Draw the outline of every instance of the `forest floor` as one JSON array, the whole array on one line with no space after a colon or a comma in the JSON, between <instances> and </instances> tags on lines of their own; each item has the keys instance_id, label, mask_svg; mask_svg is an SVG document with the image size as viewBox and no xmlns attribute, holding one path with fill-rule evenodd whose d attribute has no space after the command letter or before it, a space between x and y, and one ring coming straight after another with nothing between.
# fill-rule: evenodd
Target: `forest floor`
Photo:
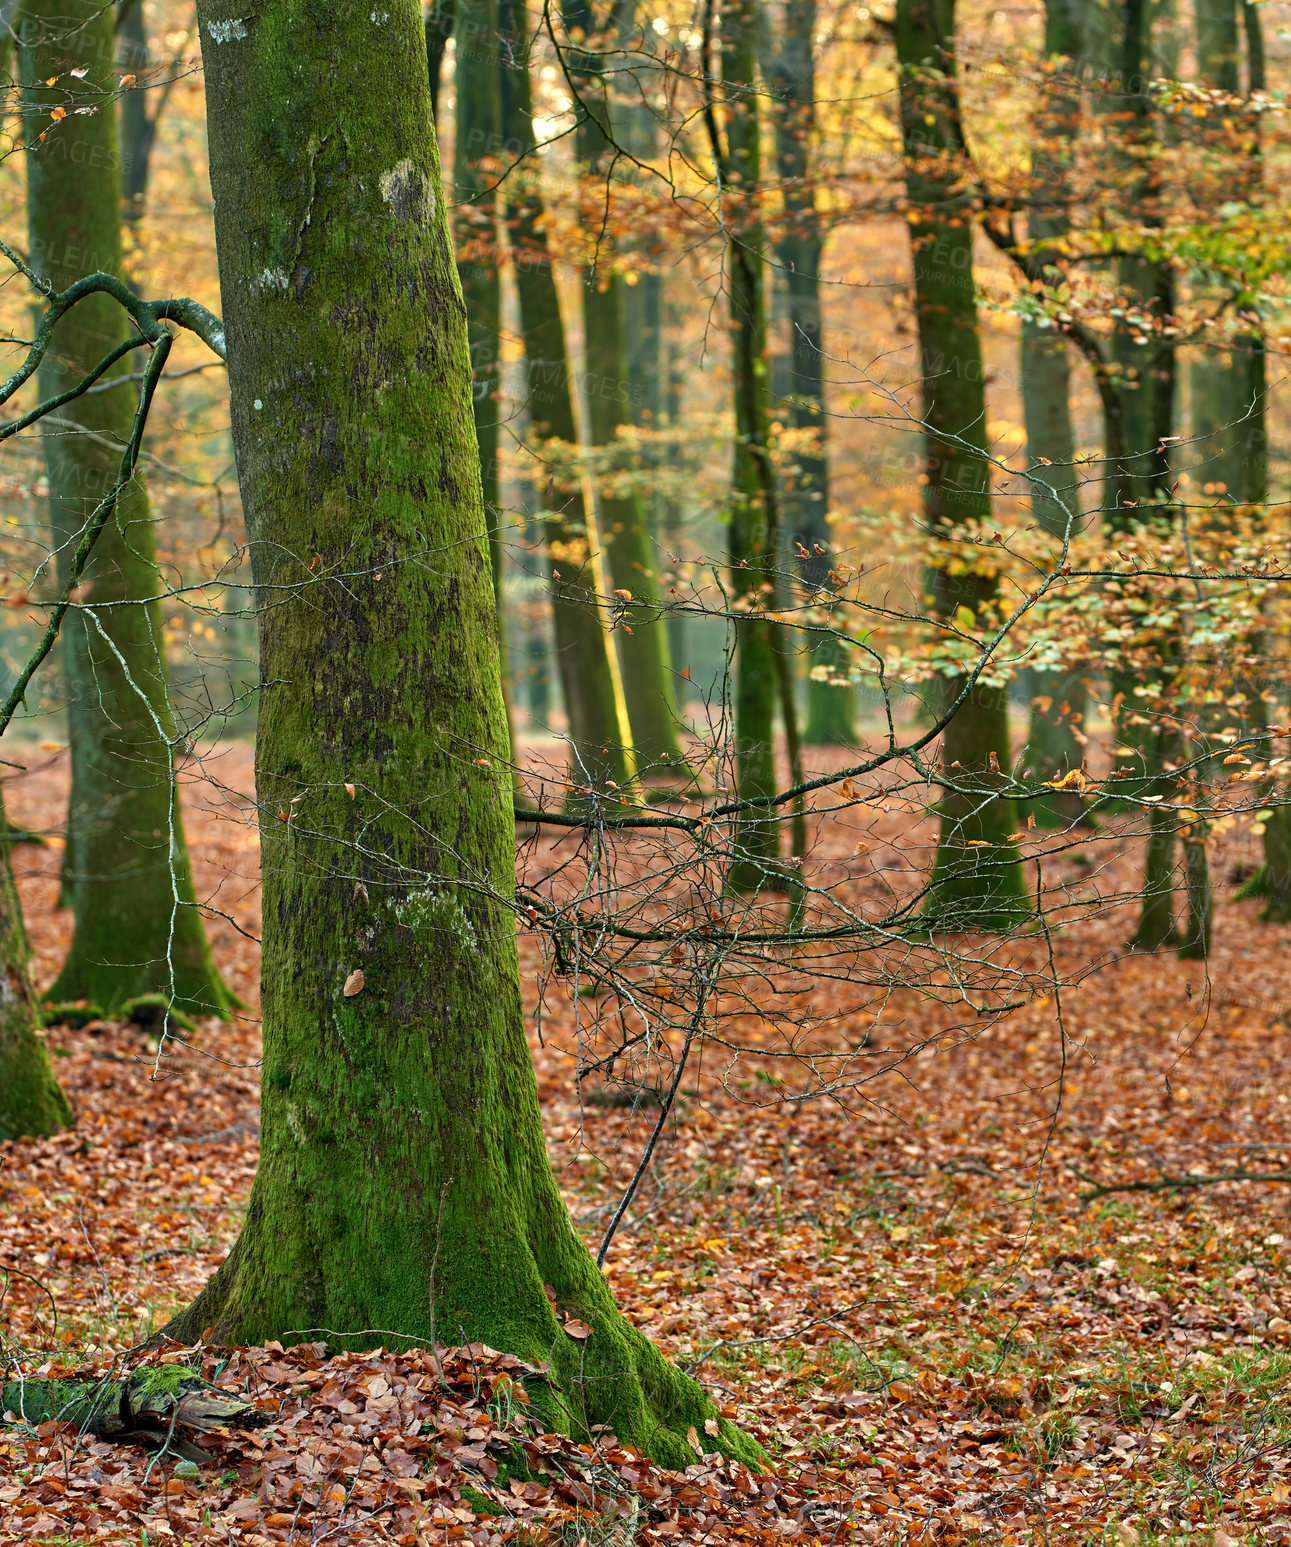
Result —
<instances>
[{"instance_id":1,"label":"forest floor","mask_svg":"<svg viewBox=\"0 0 1291 1547\"><path fill-rule=\"evenodd\" d=\"M1285 1185L1251 1182L1081 1197L1091 1186L1228 1172L1291 1173L1291 994L1285 932L1223 893L1209 964L1119 952L1131 920L1114 909L1098 921L1105 964L1067 996L1065 1040L1042 996L967 1040L938 1041L944 1006L908 1009L876 1048L876 1083L854 1101L784 1102L777 1077L700 1081L667 1129L636 1212L611 1245L606 1269L621 1307L766 1447L775 1469L761 1478L697 1448L686 1474L662 1472L606 1438L593 1450L528 1431L512 1362L478 1346L442 1356L366 1353L327 1358L322 1344L200 1353L206 1372L277 1410L269 1429L221 1436L199 1478L185 1481L141 1450L89 1442L52 1425L0 1429L0 1543L337 1543L525 1540L577 1544L820 1540L1014 1544L1291 1541L1291 1226ZM0 1332L27 1377L64 1366L115 1367L204 1282L235 1238L257 1160L258 1022L250 1012L158 1053L142 1029L105 1022L47 1033L78 1126L57 1138L0 1146ZM579 1103L571 1049L574 1000L550 990L536 1063L550 1152L579 1228L595 1243L658 1113ZM252 936L257 930L256 841L246 802L194 789L187 817L198 887ZM40 981L52 979L66 941L67 917L54 910L58 848L21 847L15 858ZM65 797L66 763L52 751L32 775L5 780L10 820L56 834ZM211 926L218 958L240 996L255 1003L255 943L218 918ZM497 1471L502 1443L524 1435L537 1481ZM251 789L250 749L231 745L220 772L228 788ZM535 942L521 936L527 983L538 980Z\"/></svg>"}]
</instances>

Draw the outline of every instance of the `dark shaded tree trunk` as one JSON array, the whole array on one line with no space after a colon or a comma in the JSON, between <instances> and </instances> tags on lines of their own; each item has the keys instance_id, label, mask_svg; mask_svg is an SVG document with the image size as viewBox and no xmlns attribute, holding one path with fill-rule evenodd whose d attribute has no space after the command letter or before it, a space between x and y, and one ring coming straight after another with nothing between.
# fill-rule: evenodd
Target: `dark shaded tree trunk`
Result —
<instances>
[{"instance_id":1,"label":"dark shaded tree trunk","mask_svg":"<svg viewBox=\"0 0 1291 1547\"><path fill-rule=\"evenodd\" d=\"M788 669L785 657L779 663L771 625L760 611L775 606L778 550L775 477L771 466L762 234L755 203L761 179L760 126L756 95L758 22L757 0L733 0L723 11L718 69L725 91L724 220L727 228L726 263L732 338L735 437L729 529L730 591L736 618L735 751L736 792L742 801L761 801L775 793L774 727L778 677ZM739 892L776 884L780 873L778 821L763 807L753 807L737 817L729 885ZM794 712L792 691L780 695L787 716Z\"/></svg>"},{"instance_id":2,"label":"dark shaded tree trunk","mask_svg":"<svg viewBox=\"0 0 1291 1547\"><path fill-rule=\"evenodd\" d=\"M817 0L784 0L783 25L765 71L772 100L775 151L783 208L783 227L774 247L786 293L789 334L788 419L796 428L814 434L813 449L798 453L797 471L785 493L785 521L807 557L800 557L801 581L807 594L831 594L832 544L827 421L820 279L825 234L816 204L815 173L816 114L814 45L817 20ZM848 647L828 637L811 649L803 740L812 745L852 746L857 741Z\"/></svg>"},{"instance_id":3,"label":"dark shaded tree trunk","mask_svg":"<svg viewBox=\"0 0 1291 1547\"><path fill-rule=\"evenodd\" d=\"M1263 843L1263 862L1254 876L1250 877L1237 891L1238 898L1260 898L1265 902L1260 916L1264 921L1279 924L1291 922L1291 806L1279 803L1270 808L1264 824ZM1275 792L1280 803L1288 798L1284 785Z\"/></svg>"},{"instance_id":4,"label":"dark shaded tree trunk","mask_svg":"<svg viewBox=\"0 0 1291 1547\"><path fill-rule=\"evenodd\" d=\"M544 494L544 523L552 574L552 605L557 658L573 753L571 776L576 791L586 786L625 788L635 782L637 769L626 701L606 610L595 511L587 507L581 487L575 491L549 485ZM531 100L527 22L521 0L498 0L500 81L504 140L509 159L524 158L506 180L504 194L518 292L532 432L537 442L551 436L575 447L579 441L565 333L544 225L545 211L539 183Z\"/></svg>"},{"instance_id":5,"label":"dark shaded tree trunk","mask_svg":"<svg viewBox=\"0 0 1291 1547\"><path fill-rule=\"evenodd\" d=\"M0 849L0 1141L35 1135L48 1135L69 1126L73 1120L71 1107L53 1072L43 1035L28 972L29 950L12 870L10 835L2 808L0 812Z\"/></svg>"},{"instance_id":6,"label":"dark shaded tree trunk","mask_svg":"<svg viewBox=\"0 0 1291 1547\"><path fill-rule=\"evenodd\" d=\"M1198 464L1195 471L1203 503L1227 500L1239 505L1251 500L1251 485L1264 486L1262 336L1248 327L1235 332L1230 340L1208 340L1189 364L1192 453ZM1242 0L1195 0L1194 17L1198 82L1234 97L1241 90L1239 8L1248 9ZM1214 161L1207 170L1216 189L1229 197L1252 196L1257 157L1233 157L1234 115L1231 104L1197 121L1195 134ZM1221 313L1229 297L1224 288L1211 285L1210 294L1214 310ZM1258 382L1252 379L1255 364L1261 366ZM1258 134L1258 118L1249 127Z\"/></svg>"},{"instance_id":7,"label":"dark shaded tree trunk","mask_svg":"<svg viewBox=\"0 0 1291 1547\"><path fill-rule=\"evenodd\" d=\"M459 272L467 314L472 373L473 413L480 456L483 498L488 531L509 732L512 725L503 587L503 551L499 489L499 423L501 295L497 184L502 146L502 116L498 42L498 0L454 0L456 101L454 183L456 206L454 213Z\"/></svg>"},{"instance_id":8,"label":"dark shaded tree trunk","mask_svg":"<svg viewBox=\"0 0 1291 1547\"><path fill-rule=\"evenodd\" d=\"M1132 252L1117 261L1116 275L1123 315L1114 321L1110 349L1118 402L1121 456L1110 459L1105 526L1111 535L1172 523L1176 517L1170 450L1176 398L1176 347L1161 328L1172 321L1175 303L1173 270L1167 264ZM1120 204L1115 216L1129 232L1160 226L1163 216L1159 160L1161 153L1149 84L1152 67L1152 12L1146 0L1121 0L1112 13L1114 23L1107 40L1118 66L1121 93L1111 102L1118 116L1120 145L1109 162ZM1157 644L1158 662L1137 672L1114 670L1112 684L1117 702L1118 768L1129 776L1120 788L1130 795L1164 801L1175 791L1169 767L1182 755L1182 736L1176 718L1182 708L1170 688L1180 669L1181 651L1177 634L1162 632ZM1154 951L1180 941L1174 922L1175 815L1156 808L1149 813L1140 915L1130 945ZM1138 713L1144 680L1161 688L1162 708L1151 714ZM1199 873L1195 855L1189 874L1195 884Z\"/></svg>"},{"instance_id":9,"label":"dark shaded tree trunk","mask_svg":"<svg viewBox=\"0 0 1291 1547\"><path fill-rule=\"evenodd\" d=\"M158 119L167 89L149 89L150 84L142 79L152 66L145 24L143 0L132 0L121 17L117 33L118 60L122 72L140 77L140 84L122 92L119 105L122 212L127 223L137 224L143 217ZM155 106L152 115L148 110L150 98Z\"/></svg>"},{"instance_id":10,"label":"dark shaded tree trunk","mask_svg":"<svg viewBox=\"0 0 1291 1547\"><path fill-rule=\"evenodd\" d=\"M82 605L69 612L63 628L62 660L67 691L72 782L64 871L65 897L75 913L73 945L49 996L57 1000L88 999L108 1011L151 991L173 995L177 1008L200 1015L227 1014L231 1000L215 969L193 891L175 774L175 751L180 742L169 700L152 517L141 478L121 495L115 519L99 539L87 575ZM27 155L30 262L56 289L95 269L121 273L120 194L116 114L97 109L114 82L112 11L88 0L32 0L19 9L25 109L38 119L82 96L95 112L69 111ZM126 387L78 399L65 421L42 420L53 532L63 574L88 514L116 480L121 446L129 436L134 396ZM69 388L126 337L127 318L113 299L101 294L81 303L61 321L38 377L43 397L51 397ZM80 81L69 75L74 66L89 69ZM60 76L53 91L40 83Z\"/></svg>"},{"instance_id":11,"label":"dark shaded tree trunk","mask_svg":"<svg viewBox=\"0 0 1291 1547\"><path fill-rule=\"evenodd\" d=\"M471 406L466 320L445 215L427 91L424 34L415 0L397 0L373 23L366 2L311 9L271 0L242 22L220 16L201 5L216 232L228 349L233 438L260 600L262 696L256 753L263 873L261 1154L242 1234L206 1289L167 1331L235 1343L324 1335L335 1345L475 1339L551 1367L550 1417L581 1432L600 1422L662 1461L688 1461L687 1429L717 1418L712 1402L624 1319L565 1210L544 1149L536 1084L524 1034L515 932L513 819L492 585ZM756 1450L724 1421L714 1443L756 1459ZM311 583L302 557L320 553L324 578ZM593 1328L585 1340L570 1336L566 1316ZM287 274L287 286L261 284L265 272Z\"/></svg>"},{"instance_id":12,"label":"dark shaded tree trunk","mask_svg":"<svg viewBox=\"0 0 1291 1547\"><path fill-rule=\"evenodd\" d=\"M901 117L921 366L926 472L923 494L925 521L936 542L957 525L989 523L992 509L989 470L985 457L986 409L979 326L973 281L971 211L958 183L954 0L899 0L896 21ZM1026 885L1011 836L1017 823L1013 802L1000 790L1010 766L1007 690L980 681L947 726L941 747L945 772L938 849L926 912L939 928L1007 930L1029 912ZM957 617L969 628L996 603L997 578L979 568L962 575L940 558L930 578L931 606L937 618ZM962 692L966 676L948 677L938 709Z\"/></svg>"},{"instance_id":13,"label":"dark shaded tree trunk","mask_svg":"<svg viewBox=\"0 0 1291 1547\"><path fill-rule=\"evenodd\" d=\"M1078 529L1080 491L1074 463L1075 446L1070 407L1070 365L1067 340L1057 328L1029 317L1023 319L1020 341L1020 374L1033 518L1042 530L1059 541ZM1049 79L1037 128L1039 140L1032 162L1033 200L1028 230L1037 261L1048 264L1054 255L1050 246L1070 230L1071 164L1081 105L1079 83L1073 79L1085 56L1080 0L1045 0L1044 53L1049 60L1065 60ZM1082 668L1071 670L1030 670L1026 680L1030 717L1024 761L1034 779L1052 782L1083 763L1083 748L1080 740L1088 696ZM1044 826L1062 826L1081 817L1080 795L1054 791L1029 805Z\"/></svg>"},{"instance_id":14,"label":"dark shaded tree trunk","mask_svg":"<svg viewBox=\"0 0 1291 1547\"><path fill-rule=\"evenodd\" d=\"M433 0L425 12L425 35L432 116L437 122L440 114L440 96L443 72L443 62L449 41L453 34L456 20L457 0Z\"/></svg>"}]
</instances>

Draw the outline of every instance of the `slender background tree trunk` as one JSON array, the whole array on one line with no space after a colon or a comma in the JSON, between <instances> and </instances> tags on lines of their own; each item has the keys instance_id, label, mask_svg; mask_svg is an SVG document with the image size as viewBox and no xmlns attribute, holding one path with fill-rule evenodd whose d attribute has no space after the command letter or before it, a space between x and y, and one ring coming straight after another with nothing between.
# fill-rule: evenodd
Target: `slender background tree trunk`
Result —
<instances>
[{"instance_id":1,"label":"slender background tree trunk","mask_svg":"<svg viewBox=\"0 0 1291 1547\"><path fill-rule=\"evenodd\" d=\"M636 763L626 699L607 620L594 509L588 507L582 491L547 486L544 521L552 573L552 604L557 658L573 753L571 779L577 789L587 783L625 787L636 781ZM545 211L539 184L530 90L527 23L522 0L499 0L499 62L504 139L510 159L524 158L508 177L504 190L526 359L531 432L536 442L552 436L572 447L579 443L568 351L545 229Z\"/></svg>"},{"instance_id":2,"label":"slender background tree trunk","mask_svg":"<svg viewBox=\"0 0 1291 1547\"><path fill-rule=\"evenodd\" d=\"M789 335L788 422L814 436L813 448L797 453L797 470L785 491L785 522L806 556L799 555L802 583L807 594L830 593L833 563L830 515L829 448L820 276L825 240L816 202L816 143L815 62L816 0L784 0L783 25L768 53L767 82L771 94L776 163L782 203L782 227L774 249L786 295ZM803 740L814 745L852 746L857 741L848 648L828 637L810 650Z\"/></svg>"},{"instance_id":3,"label":"slender background tree trunk","mask_svg":"<svg viewBox=\"0 0 1291 1547\"><path fill-rule=\"evenodd\" d=\"M719 70L725 93L726 165L726 279L731 323L735 437L729 540L731 602L737 614L775 607L777 547L774 476L771 472L762 233L756 206L761 174L760 124L756 91L758 26L757 0L732 0L722 14ZM737 794L742 801L770 796L776 789L774 742L777 666L770 622L757 615L736 618L735 762ZM739 815L730 883L736 890L753 890L773 882L779 868L778 823L757 809Z\"/></svg>"},{"instance_id":4,"label":"slender background tree trunk","mask_svg":"<svg viewBox=\"0 0 1291 1547\"><path fill-rule=\"evenodd\" d=\"M1042 530L1059 540L1077 531L1081 493L1074 463L1075 447L1070 405L1070 362L1066 337L1055 327L1024 317L1020 339L1020 372L1033 518ZM1046 0L1044 51L1049 60L1063 59L1050 79L1037 125L1038 145L1032 157L1033 206L1028 224L1034 255L1042 264L1051 261L1051 245L1069 232L1070 168L1082 105L1078 75L1086 56L1080 0ZM1088 697L1082 666L1069 671L1030 670L1025 678L1031 716L1024 759L1033 779L1051 781L1083 763L1082 730ZM1029 807L1045 825L1064 825L1082 815L1080 796L1052 792Z\"/></svg>"},{"instance_id":5,"label":"slender background tree trunk","mask_svg":"<svg viewBox=\"0 0 1291 1547\"><path fill-rule=\"evenodd\" d=\"M973 279L971 210L957 191L959 147L955 127L955 9L953 0L899 0L896 21L902 126L913 262L927 462L923 496L925 521L936 542L956 526L989 523L992 507L986 440L985 386ZM980 682L946 727L941 750L945 769L938 848L927 912L941 927L996 930L1016 925L1028 909L1026 887L1011 834L1017 825L1013 802L997 791L1010 766L1007 689ZM965 575L940 558L929 579L933 614L969 629L996 600L997 578L980 562ZM939 710L961 692L965 678L951 675L940 689ZM973 549L956 556L973 565Z\"/></svg>"},{"instance_id":6,"label":"slender background tree trunk","mask_svg":"<svg viewBox=\"0 0 1291 1547\"><path fill-rule=\"evenodd\" d=\"M72 786L65 857L65 895L75 914L73 944L50 997L62 1000L88 999L109 1011L146 992L172 993L178 1008L199 1014L226 1014L232 1002L215 969L194 897L175 777L176 728L169 701L152 518L141 478L120 499L117 514L98 541L87 573L83 607L69 612L63 627L62 661L68 704ZM30 262L56 289L95 269L121 272L119 157L115 113L99 109L114 81L113 11L89 0L31 0L19 13L25 108L38 121L56 107L73 110L27 153ZM63 571L88 514L113 484L132 418L134 389L126 386L81 398L58 420L42 420L53 531ZM59 325L38 379L47 398L67 389L126 337L126 317L105 294L81 302ZM78 97L96 110L83 114L73 111ZM39 84L58 76L55 89Z\"/></svg>"},{"instance_id":7,"label":"slender background tree trunk","mask_svg":"<svg viewBox=\"0 0 1291 1547\"><path fill-rule=\"evenodd\" d=\"M625 628L617 632L620 665L633 738L641 769L684 767L666 628L658 605L657 556L649 531L646 504L639 490L615 493L611 478L600 494L601 529L611 582L616 591L628 591L636 605L624 607ZM593 446L614 447L620 428L631 423L632 388L624 318L624 278L616 264L613 244L607 241L586 279L583 300L586 339L588 439ZM585 101L576 139L584 177L609 176L613 153L610 137L619 130L616 105L599 56L600 49L613 46L614 34L605 34L596 49L572 50L569 64ZM596 32L596 19L587 0L566 0L562 10L567 31L589 40Z\"/></svg>"}]
</instances>

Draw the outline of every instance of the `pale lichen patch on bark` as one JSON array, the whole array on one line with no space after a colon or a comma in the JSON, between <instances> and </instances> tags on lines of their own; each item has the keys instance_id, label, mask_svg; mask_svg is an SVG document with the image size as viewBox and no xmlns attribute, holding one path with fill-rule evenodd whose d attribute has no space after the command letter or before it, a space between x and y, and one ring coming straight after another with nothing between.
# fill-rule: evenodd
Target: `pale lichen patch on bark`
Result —
<instances>
[{"instance_id":1,"label":"pale lichen patch on bark","mask_svg":"<svg viewBox=\"0 0 1291 1547\"><path fill-rule=\"evenodd\" d=\"M434 192L430 180L405 157L391 169L380 176L379 185L382 197L398 220L414 220L423 227L430 226L435 210Z\"/></svg>"},{"instance_id":2,"label":"pale lichen patch on bark","mask_svg":"<svg viewBox=\"0 0 1291 1547\"><path fill-rule=\"evenodd\" d=\"M223 21L208 21L206 25L208 33L214 43L220 44L245 40L248 34L244 18L231 18Z\"/></svg>"}]
</instances>

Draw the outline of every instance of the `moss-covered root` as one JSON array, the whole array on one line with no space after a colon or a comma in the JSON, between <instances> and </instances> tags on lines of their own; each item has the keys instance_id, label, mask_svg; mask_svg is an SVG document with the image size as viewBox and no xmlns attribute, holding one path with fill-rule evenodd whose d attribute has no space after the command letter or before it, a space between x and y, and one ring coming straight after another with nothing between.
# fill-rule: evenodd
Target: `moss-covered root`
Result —
<instances>
[{"instance_id":1,"label":"moss-covered root","mask_svg":"<svg viewBox=\"0 0 1291 1547\"><path fill-rule=\"evenodd\" d=\"M0 1140L50 1134L72 1125L72 1109L53 1072L45 1043L38 1032L39 1018L27 970L28 947L7 846L0 844ZM0 806L0 838L6 830L3 810Z\"/></svg>"},{"instance_id":2,"label":"moss-covered root","mask_svg":"<svg viewBox=\"0 0 1291 1547\"><path fill-rule=\"evenodd\" d=\"M1285 878L1279 886L1265 863L1235 890L1234 896L1237 900L1262 899L1266 902L1259 916L1263 922L1282 923L1291 922L1291 877Z\"/></svg>"},{"instance_id":3,"label":"moss-covered root","mask_svg":"<svg viewBox=\"0 0 1291 1547\"><path fill-rule=\"evenodd\" d=\"M180 1364L139 1369L122 1378L7 1380L3 1385L0 1407L20 1422L36 1424L52 1421L74 1425L81 1433L115 1443L164 1443L169 1437L171 1450L195 1460L205 1459L205 1453L186 1443L180 1431L203 1432L229 1427L254 1428L268 1423L273 1415L212 1386Z\"/></svg>"},{"instance_id":4,"label":"moss-covered root","mask_svg":"<svg viewBox=\"0 0 1291 1547\"><path fill-rule=\"evenodd\" d=\"M1260 916L1265 923L1291 923L1291 807L1280 804L1273 806L1265 820L1264 841L1264 863L1236 892L1237 899L1262 898L1266 904ZM1285 792L1278 789L1277 796L1283 799Z\"/></svg>"}]
</instances>

